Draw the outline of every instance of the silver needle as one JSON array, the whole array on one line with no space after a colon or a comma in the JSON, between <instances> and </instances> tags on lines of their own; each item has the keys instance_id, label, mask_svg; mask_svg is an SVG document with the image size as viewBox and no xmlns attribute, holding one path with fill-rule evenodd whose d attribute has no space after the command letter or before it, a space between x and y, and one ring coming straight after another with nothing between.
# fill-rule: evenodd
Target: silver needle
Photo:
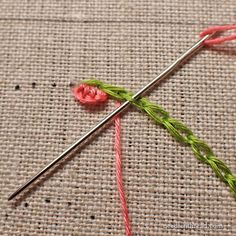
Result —
<instances>
[{"instance_id":1,"label":"silver needle","mask_svg":"<svg viewBox=\"0 0 236 236\"><path fill-rule=\"evenodd\" d=\"M126 101L119 107L109 114L90 130L81 137L74 143L60 154L60 155L41 170L24 184L20 187L12 194L9 196L8 200L10 200L17 196L20 193L29 186L52 167L61 160L74 149L93 134L94 133L101 127L109 121L116 115L122 112L130 103L129 101ZM184 53L176 60L166 68L155 78L133 96L133 100L139 98L141 94L142 95L149 89L158 82L165 78L168 75L176 68L186 59L191 55L204 46L203 42L207 39L211 37L213 35L207 35L198 41Z\"/></svg>"}]
</instances>

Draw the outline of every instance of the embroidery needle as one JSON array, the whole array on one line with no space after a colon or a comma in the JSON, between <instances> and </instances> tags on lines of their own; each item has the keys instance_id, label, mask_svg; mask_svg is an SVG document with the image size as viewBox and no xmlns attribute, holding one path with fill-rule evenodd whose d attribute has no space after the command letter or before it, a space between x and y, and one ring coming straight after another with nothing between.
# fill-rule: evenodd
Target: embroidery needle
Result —
<instances>
[{"instance_id":1,"label":"embroidery needle","mask_svg":"<svg viewBox=\"0 0 236 236\"><path fill-rule=\"evenodd\" d=\"M69 147L65 150L55 159L47 165L35 175L8 197L8 200L11 200L28 187L34 182L41 176L67 155L79 145L82 143L100 128L109 121L115 116L120 113L129 105L130 105L130 101L126 101L119 107L109 114L90 130L81 137ZM137 99L146 92L153 86L165 78L179 66L190 56L204 46L204 41L210 38L213 34L209 35L207 35L200 39L185 52L182 55L166 68L155 78L140 90L131 98L136 99Z\"/></svg>"}]
</instances>

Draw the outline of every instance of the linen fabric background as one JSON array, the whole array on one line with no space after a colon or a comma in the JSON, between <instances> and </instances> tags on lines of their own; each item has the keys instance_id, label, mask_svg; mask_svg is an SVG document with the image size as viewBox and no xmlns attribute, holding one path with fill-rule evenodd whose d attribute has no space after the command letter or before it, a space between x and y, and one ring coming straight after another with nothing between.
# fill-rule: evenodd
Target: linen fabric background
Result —
<instances>
[{"instance_id":1,"label":"linen fabric background","mask_svg":"<svg viewBox=\"0 0 236 236\"><path fill-rule=\"evenodd\" d=\"M7 196L53 159L115 107L113 100L96 108L82 106L75 101L71 92L71 85L79 83L84 79L96 78L111 84L122 86L134 92L141 88L196 41L200 32L208 26L236 23L236 0L223 1L219 0L173 0L159 1L151 0L106 0L98 1L52 0L38 1L2 0L0 6L0 59L0 100L1 108L0 123L1 147L0 170L0 235L6 236L31 235L51 236L56 235L102 235L125 235L115 177L115 165L113 145L114 139L114 124L108 125L62 165L45 177L32 189L11 202L7 202ZM176 142L162 127L158 126L144 114L131 107L122 115L122 138L124 179L133 231L133 235L197 235L236 235L236 201L226 185L218 179L210 168L196 159L190 149ZM203 49L171 76L156 87L147 95L152 101L163 106L172 116L185 122L196 134L210 145L219 158L225 161L236 174L236 53L235 41L216 47Z\"/></svg>"}]
</instances>

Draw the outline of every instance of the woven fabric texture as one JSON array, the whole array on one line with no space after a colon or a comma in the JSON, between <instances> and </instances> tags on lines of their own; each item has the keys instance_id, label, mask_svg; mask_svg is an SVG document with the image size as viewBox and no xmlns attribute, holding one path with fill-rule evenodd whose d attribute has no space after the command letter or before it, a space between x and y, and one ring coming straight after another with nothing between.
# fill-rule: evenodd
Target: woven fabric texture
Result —
<instances>
[{"instance_id":1,"label":"woven fabric texture","mask_svg":"<svg viewBox=\"0 0 236 236\"><path fill-rule=\"evenodd\" d=\"M37 1L3 0L0 5L0 104L1 108L0 121L0 147L1 151L0 166L0 235L7 236L29 235L56 236L62 235L85 236L125 235L115 177L114 136L114 125L108 125L92 138L61 165L51 172L29 191L11 202L7 202L8 195L55 157L115 107L114 100L95 108L82 106L74 101L70 86L85 79L95 78L115 85L122 86L134 92L138 90L153 78L164 68L196 41L201 30L209 26L236 23L236 0L223 1L219 0L173 0L159 1L151 0L103 0L97 1L53 0ZM155 124L144 114L131 106L122 117L123 172L134 236L203 235L219 236L236 235L236 201L225 184L219 181L209 167L197 161L190 150L178 143L163 129ZM148 94L150 100L163 106L174 117L183 121L201 138L205 140L219 157L236 173L236 52L235 41L212 48L204 48L182 67Z\"/></svg>"}]
</instances>

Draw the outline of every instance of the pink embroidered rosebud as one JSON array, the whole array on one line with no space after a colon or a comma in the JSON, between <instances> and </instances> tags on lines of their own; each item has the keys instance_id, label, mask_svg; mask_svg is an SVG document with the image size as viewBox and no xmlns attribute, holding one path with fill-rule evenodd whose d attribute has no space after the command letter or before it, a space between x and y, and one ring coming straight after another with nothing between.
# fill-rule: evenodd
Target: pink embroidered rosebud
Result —
<instances>
[{"instance_id":1,"label":"pink embroidered rosebud","mask_svg":"<svg viewBox=\"0 0 236 236\"><path fill-rule=\"evenodd\" d=\"M84 84L80 84L80 85L73 88L73 93L76 99L83 104L89 104L96 105L100 103L105 102L108 98L107 94L101 90L96 87Z\"/></svg>"}]
</instances>

